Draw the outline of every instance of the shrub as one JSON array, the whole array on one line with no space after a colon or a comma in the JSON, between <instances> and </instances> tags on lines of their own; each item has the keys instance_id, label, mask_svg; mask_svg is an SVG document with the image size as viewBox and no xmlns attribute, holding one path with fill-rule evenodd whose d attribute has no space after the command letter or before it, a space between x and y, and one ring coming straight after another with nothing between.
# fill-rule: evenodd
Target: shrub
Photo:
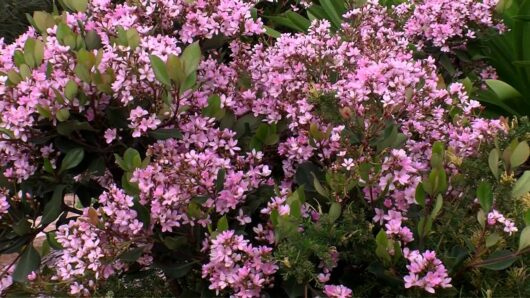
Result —
<instances>
[{"instance_id":1,"label":"shrub","mask_svg":"<svg viewBox=\"0 0 530 298\"><path fill-rule=\"evenodd\" d=\"M469 96L464 83L444 79L431 52L457 51L445 41L466 38L469 34L443 37L444 43L423 31L409 31L422 9L439 1L389 8L372 1L345 9L340 26L323 19L312 21L305 32L278 35L259 16L275 5L255 8L256 1L230 0L204 1L128 1L120 5L107 0L80 1L63 0L64 14L34 13L31 28L13 43L0 45L0 84L1 253L19 252L16 262L3 267L1 285L36 294L87 296L100 292L106 280L140 272L160 270L175 296L231 295L251 298L265 292L272 296L326 296L423 295L427 293L478 295L483 291L507 294L530 292L526 284L529 244L529 223L528 121L512 122L480 118L481 106ZM478 14L490 20L494 3L474 3L475 10L450 26L464 28L473 23L475 33L497 25L493 20L474 23ZM316 6L337 21L340 2L322 0L314 7L308 2L295 7L305 14ZM38 233L46 233L46 243L39 251L33 243ZM75 205L65 203L66 194L75 195ZM438 18L421 20L435 26Z\"/></svg>"}]
</instances>

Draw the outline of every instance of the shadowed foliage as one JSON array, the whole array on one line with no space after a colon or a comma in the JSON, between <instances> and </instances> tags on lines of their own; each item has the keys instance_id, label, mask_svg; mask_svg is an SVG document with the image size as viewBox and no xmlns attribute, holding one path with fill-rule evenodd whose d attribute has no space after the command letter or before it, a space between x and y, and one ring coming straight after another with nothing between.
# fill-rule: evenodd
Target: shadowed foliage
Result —
<instances>
[{"instance_id":1,"label":"shadowed foliage","mask_svg":"<svg viewBox=\"0 0 530 298\"><path fill-rule=\"evenodd\" d=\"M5 38L5 42L12 42L17 36L26 31L29 24L25 14L27 13L31 14L37 10L45 10L50 11L53 6L53 0L2 0L0 3L0 38Z\"/></svg>"}]
</instances>

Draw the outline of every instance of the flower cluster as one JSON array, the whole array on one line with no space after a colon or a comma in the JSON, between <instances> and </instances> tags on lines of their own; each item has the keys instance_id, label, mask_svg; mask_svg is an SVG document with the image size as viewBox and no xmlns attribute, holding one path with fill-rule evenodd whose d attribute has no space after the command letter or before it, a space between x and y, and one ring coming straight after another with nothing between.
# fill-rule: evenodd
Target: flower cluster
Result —
<instances>
[{"instance_id":1,"label":"flower cluster","mask_svg":"<svg viewBox=\"0 0 530 298\"><path fill-rule=\"evenodd\" d=\"M432 143L440 141L455 158L476 156L480 144L489 142L506 129L501 121L478 118L481 105L470 97L462 83L444 84L433 56L417 57L409 45L433 45L447 52L486 27L502 28L492 17L496 0L427 0L387 8L374 0L346 12L338 30L327 20L314 20L306 33L285 33L273 41L260 35L266 31L255 0L137 0L118 4L110 0L91 0L86 12L68 12L44 21L40 20L13 44L0 43L0 173L16 188L0 188L0 219L20 204L9 199L21 188L37 210L49 210L50 200L38 198L54 192L39 184L25 192L36 179L75 192L89 189L99 193L84 196L82 214L71 221L59 221L56 240L63 248L53 262L54 280L68 284L69 294L87 296L112 275L129 269L129 263L118 257L131 250L141 251L135 262L141 267L150 266L161 250L168 257L178 244L174 237L199 235L205 248L189 261L191 265L206 257L200 253L209 252L208 262L202 265L202 277L210 281L209 289L242 297L256 297L273 282L280 265L273 257L282 235L278 221L287 226L284 233L309 231L291 218L315 225L314 231L329 223L333 230L353 218L338 219L356 199L348 193L357 186L364 205L382 231L406 256L409 273L404 279L406 288L418 287L430 292L451 286L447 271L433 251L409 251L414 244L413 226L416 216L408 213L416 203L416 188L429 172ZM333 271L348 254L340 252L336 243L327 243L326 258L312 278L328 297L350 297L353 290L334 283ZM320 202L317 197L293 203L295 188L305 183L298 167L310 163L318 165L320 173L311 177L307 189L320 179L328 184L315 190L330 201ZM518 231L514 223L495 210L487 215L490 227L500 223L508 234ZM216 231L211 227L223 220L234 230ZM311 1L299 1L295 9L306 10ZM446 165L449 175L459 174L459 167ZM459 188L446 195L458 201ZM11 282L7 274L0 285L6 288ZM340 242L363 233L347 233ZM273 194L261 195L262 189L272 189ZM254 232L252 241L242 237ZM255 246L256 240L269 246Z\"/></svg>"},{"instance_id":2,"label":"flower cluster","mask_svg":"<svg viewBox=\"0 0 530 298\"><path fill-rule=\"evenodd\" d=\"M422 253L418 250L410 251L406 248L403 252L410 264L406 266L410 273L404 277L405 285L406 288L415 287L420 287L431 293L435 293L435 288L446 288L451 287L451 279L448 275L447 270L440 260L436 257L436 253L428 250Z\"/></svg>"},{"instance_id":3,"label":"flower cluster","mask_svg":"<svg viewBox=\"0 0 530 298\"><path fill-rule=\"evenodd\" d=\"M11 275L13 272L16 266L10 265L6 266L1 266L0 269L0 274L3 274L0 278L0 293L2 293L6 290L13 284L13 280Z\"/></svg>"},{"instance_id":4,"label":"flower cluster","mask_svg":"<svg viewBox=\"0 0 530 298\"><path fill-rule=\"evenodd\" d=\"M2 215L7 213L9 208L8 198L6 193L0 189L0 220L2 217Z\"/></svg>"},{"instance_id":5,"label":"flower cluster","mask_svg":"<svg viewBox=\"0 0 530 298\"><path fill-rule=\"evenodd\" d=\"M518 229L515 225L515 224L512 220L505 218L503 214L496 210L492 210L487 216L487 221L488 225L493 226L494 226L498 224L502 226L503 227L503 231L509 234L510 235L514 234L513 233L518 231Z\"/></svg>"},{"instance_id":6,"label":"flower cluster","mask_svg":"<svg viewBox=\"0 0 530 298\"><path fill-rule=\"evenodd\" d=\"M234 231L230 230L221 233L213 240L210 246L210 262L204 265L202 269L202 276L209 279L211 284L209 288L215 290L218 296L219 291L230 288L236 297L257 297L262 289L271 283L273 274L275 273L278 267L266 259L273 249L264 246L254 247L240 235L235 235Z\"/></svg>"},{"instance_id":7,"label":"flower cluster","mask_svg":"<svg viewBox=\"0 0 530 298\"><path fill-rule=\"evenodd\" d=\"M221 130L213 126L213 119L198 117L193 117L187 122L182 122L181 128L185 137L181 140L171 139L154 144L147 150L152 162L143 169L137 169L133 174L132 181L138 183L140 191L140 204L150 205L150 212L153 223L159 223L164 231L172 231L173 228L198 221L199 224L205 225L210 222L209 215L205 213L197 214L197 218L189 218L187 210L194 197L206 197L207 199L202 205L206 208L214 208L218 213L223 214L237 207L243 202L248 192L267 182L270 171L267 165L259 164L264 155L255 151L245 155L238 155L240 150L234 137L234 132L227 130ZM225 173L222 189L216 191L216 183L220 171Z\"/></svg>"},{"instance_id":8,"label":"flower cluster","mask_svg":"<svg viewBox=\"0 0 530 298\"><path fill-rule=\"evenodd\" d=\"M412 9L411 15L404 26L405 32L409 37L418 39L438 47L443 51L448 52L455 48L462 48L468 39L472 39L477 38L478 28L484 28L491 27L502 31L505 27L501 24L496 22L493 16L499 0L493 0L476 1L468 0L460 0L456 1L446 0L428 0L402 4L402 10ZM421 41L418 46L422 46Z\"/></svg>"},{"instance_id":9,"label":"flower cluster","mask_svg":"<svg viewBox=\"0 0 530 298\"><path fill-rule=\"evenodd\" d=\"M328 285L324 286L324 294L325 294L330 298L348 298L352 296L352 290L348 288L341 285Z\"/></svg>"},{"instance_id":10,"label":"flower cluster","mask_svg":"<svg viewBox=\"0 0 530 298\"><path fill-rule=\"evenodd\" d=\"M99 201L102 205L98 211L92 208L84 208L83 215L65 225L58 226L57 241L63 248L62 253L54 262L54 269L56 273L51 279L71 282L70 294L87 296L93 288L97 286L96 280L105 280L115 273L126 269L127 264L116 258L131 247L143 245L145 251L149 251L149 243L143 243L143 224L138 220L136 211L132 209L133 205L133 198L127 195L113 184L109 189L99 197ZM150 257L146 255L137 261L147 266L150 262Z\"/></svg>"}]
</instances>

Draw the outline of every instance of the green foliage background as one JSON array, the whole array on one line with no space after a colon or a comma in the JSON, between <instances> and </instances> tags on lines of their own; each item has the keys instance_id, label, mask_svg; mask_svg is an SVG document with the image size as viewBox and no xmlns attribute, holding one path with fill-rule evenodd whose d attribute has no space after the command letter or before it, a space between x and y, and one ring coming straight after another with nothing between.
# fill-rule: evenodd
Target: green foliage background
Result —
<instances>
[{"instance_id":1,"label":"green foliage background","mask_svg":"<svg viewBox=\"0 0 530 298\"><path fill-rule=\"evenodd\" d=\"M53 6L53 0L0 0L0 38L4 38L7 43L11 42L19 35L27 30L29 24L26 18L26 13L32 14L35 10L45 10L50 11Z\"/></svg>"}]
</instances>

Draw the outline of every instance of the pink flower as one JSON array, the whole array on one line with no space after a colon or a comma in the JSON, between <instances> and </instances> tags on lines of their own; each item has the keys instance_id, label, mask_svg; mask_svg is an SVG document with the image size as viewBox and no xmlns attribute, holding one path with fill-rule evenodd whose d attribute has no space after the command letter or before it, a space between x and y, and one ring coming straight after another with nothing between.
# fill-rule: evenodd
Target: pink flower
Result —
<instances>
[{"instance_id":1,"label":"pink flower","mask_svg":"<svg viewBox=\"0 0 530 298\"><path fill-rule=\"evenodd\" d=\"M273 279L273 275L279 268L267 259L273 249L264 246L254 247L240 235L235 235L234 231L230 230L220 233L216 238L211 241L210 252L210 262L202 266L202 274L203 278L208 278L210 282L210 289L215 290L218 295L221 290L228 288L232 290L236 297L257 297L265 286L272 284Z\"/></svg>"},{"instance_id":2,"label":"pink flower","mask_svg":"<svg viewBox=\"0 0 530 298\"><path fill-rule=\"evenodd\" d=\"M403 253L410 263L406 266L410 273L404 277L405 284L405 288L419 287L430 293L435 293L435 288L446 288L451 287L451 279L448 275L447 270L440 260L436 258L436 252L427 250L423 254L416 250L411 252L408 248L405 248Z\"/></svg>"},{"instance_id":3,"label":"pink flower","mask_svg":"<svg viewBox=\"0 0 530 298\"><path fill-rule=\"evenodd\" d=\"M324 294L328 296L326 297L333 298L347 298L351 297L352 293L351 289L348 288L342 285L325 285L324 288Z\"/></svg>"},{"instance_id":4,"label":"pink flower","mask_svg":"<svg viewBox=\"0 0 530 298\"><path fill-rule=\"evenodd\" d=\"M115 129L107 129L104 134L104 137L107 144L109 144L113 142L116 138L117 134L117 130Z\"/></svg>"}]
</instances>

